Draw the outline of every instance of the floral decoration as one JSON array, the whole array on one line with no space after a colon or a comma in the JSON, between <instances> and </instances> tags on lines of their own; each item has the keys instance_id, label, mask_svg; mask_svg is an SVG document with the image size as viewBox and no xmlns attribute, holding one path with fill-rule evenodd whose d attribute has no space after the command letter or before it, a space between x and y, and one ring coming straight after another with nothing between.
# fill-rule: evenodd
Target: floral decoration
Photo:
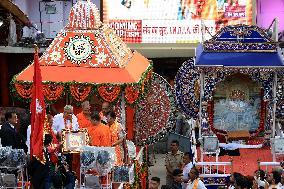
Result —
<instances>
[{"instance_id":1,"label":"floral decoration","mask_svg":"<svg viewBox=\"0 0 284 189\"><path fill-rule=\"evenodd\" d=\"M64 85L52 84L44 84L43 86L43 90L45 98L50 101L55 101L59 99L62 95L64 91Z\"/></svg>"},{"instance_id":2,"label":"floral decoration","mask_svg":"<svg viewBox=\"0 0 284 189\"><path fill-rule=\"evenodd\" d=\"M154 72L152 79L149 92L146 94L144 96L135 107L136 112L135 126L136 127L135 132L135 141L137 145L142 145L155 143L165 137L166 134L173 128L175 120L175 115L176 109L175 104L176 104L172 88L170 84L162 77Z\"/></svg>"},{"instance_id":3,"label":"floral decoration","mask_svg":"<svg viewBox=\"0 0 284 189\"><path fill-rule=\"evenodd\" d=\"M139 89L137 85L129 85L131 86L127 86L125 89L125 96L127 103L132 104L138 99L139 95Z\"/></svg>"},{"instance_id":4,"label":"floral decoration","mask_svg":"<svg viewBox=\"0 0 284 189\"><path fill-rule=\"evenodd\" d=\"M76 84L68 86L70 87L70 92L72 96L77 102L81 102L85 100L89 95L92 90L92 86L88 85L83 85Z\"/></svg>"},{"instance_id":5,"label":"floral decoration","mask_svg":"<svg viewBox=\"0 0 284 189\"><path fill-rule=\"evenodd\" d=\"M68 61L69 59L72 63L80 65L82 63L87 63L87 61L92 59L92 55L97 51L93 40L91 40L89 36L86 36L82 34L83 35L76 35L72 38L71 39L70 37L68 42L65 42L65 47L63 48L65 52L64 54L67 58Z\"/></svg>"},{"instance_id":6,"label":"floral decoration","mask_svg":"<svg viewBox=\"0 0 284 189\"><path fill-rule=\"evenodd\" d=\"M33 85L29 84L21 84L15 83L15 87L17 92L22 98L27 99L31 98Z\"/></svg>"},{"instance_id":7,"label":"floral decoration","mask_svg":"<svg viewBox=\"0 0 284 189\"><path fill-rule=\"evenodd\" d=\"M111 86L106 85L102 85L97 87L97 90L101 98L105 101L110 102L114 102L119 96L121 91L121 87L120 86L110 85Z\"/></svg>"}]
</instances>

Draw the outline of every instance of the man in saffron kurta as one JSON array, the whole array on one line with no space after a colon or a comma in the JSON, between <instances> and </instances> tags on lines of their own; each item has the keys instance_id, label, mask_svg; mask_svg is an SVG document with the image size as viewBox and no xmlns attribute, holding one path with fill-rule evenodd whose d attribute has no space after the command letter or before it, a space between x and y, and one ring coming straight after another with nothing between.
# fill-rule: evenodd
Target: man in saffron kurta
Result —
<instances>
[{"instance_id":1,"label":"man in saffron kurta","mask_svg":"<svg viewBox=\"0 0 284 189\"><path fill-rule=\"evenodd\" d=\"M116 121L116 116L115 112L111 111L107 113L107 117L108 125L110 127L111 137L111 145L115 147L116 159L116 165L121 165L123 164L122 157L122 143L125 138L126 134L124 130L124 129L121 124Z\"/></svg>"},{"instance_id":2,"label":"man in saffron kurta","mask_svg":"<svg viewBox=\"0 0 284 189\"><path fill-rule=\"evenodd\" d=\"M77 115L78 122L79 126L80 129L85 128L89 130L92 126L90 115L91 114L90 109L90 105L89 101L86 101L81 104L82 108L82 112L78 114Z\"/></svg>"},{"instance_id":3,"label":"man in saffron kurta","mask_svg":"<svg viewBox=\"0 0 284 189\"><path fill-rule=\"evenodd\" d=\"M81 104L82 110L83 111L76 115L78 116L77 117L80 130L81 129L87 129L88 131L89 134L91 132L88 130L92 129L92 125L90 115L91 114L90 109L90 105L89 101L85 101ZM77 173L77 177L80 178L80 154L73 154L73 159L72 166L75 167L76 173Z\"/></svg>"},{"instance_id":4,"label":"man in saffron kurta","mask_svg":"<svg viewBox=\"0 0 284 189\"><path fill-rule=\"evenodd\" d=\"M91 115L91 121L93 125L93 129L89 129L89 133L91 140L91 144L92 146L105 147L111 147L111 137L110 128L107 126L101 123L101 119L98 113L96 113L96 112Z\"/></svg>"}]
</instances>

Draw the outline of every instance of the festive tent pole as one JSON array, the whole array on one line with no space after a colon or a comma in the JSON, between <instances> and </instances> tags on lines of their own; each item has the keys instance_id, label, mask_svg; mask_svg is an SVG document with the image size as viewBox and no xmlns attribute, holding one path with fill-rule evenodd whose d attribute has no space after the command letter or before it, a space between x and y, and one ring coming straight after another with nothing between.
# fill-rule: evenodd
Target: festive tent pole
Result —
<instances>
[{"instance_id":1,"label":"festive tent pole","mask_svg":"<svg viewBox=\"0 0 284 189\"><path fill-rule=\"evenodd\" d=\"M204 82L203 84L204 77L204 73L203 70L200 74L200 93L199 108L199 137L201 137L202 120L202 104L203 92L204 94L203 89L204 87L203 86ZM200 148L201 152L201 161L203 161L203 152L202 148ZM195 156L197 155L195 152Z\"/></svg>"},{"instance_id":2,"label":"festive tent pole","mask_svg":"<svg viewBox=\"0 0 284 189\"><path fill-rule=\"evenodd\" d=\"M200 100L199 107L199 137L201 137L202 119L202 100L204 92L203 90L204 86L203 87L204 83L204 74L203 70L200 74L200 98L199 102Z\"/></svg>"},{"instance_id":3,"label":"festive tent pole","mask_svg":"<svg viewBox=\"0 0 284 189\"><path fill-rule=\"evenodd\" d=\"M273 120L272 134L272 138L276 137L275 136L275 132L276 128L275 129L276 115L276 96L277 80L277 72L275 71L274 75L273 90L273 118L272 116Z\"/></svg>"},{"instance_id":4,"label":"festive tent pole","mask_svg":"<svg viewBox=\"0 0 284 189\"><path fill-rule=\"evenodd\" d=\"M201 26L202 38L202 42L206 41L205 40L205 26L203 18L201 21Z\"/></svg>"},{"instance_id":5,"label":"festive tent pole","mask_svg":"<svg viewBox=\"0 0 284 189\"><path fill-rule=\"evenodd\" d=\"M121 124L125 126L126 124L126 119L125 104L125 96L124 92L122 92L121 97Z\"/></svg>"}]
</instances>

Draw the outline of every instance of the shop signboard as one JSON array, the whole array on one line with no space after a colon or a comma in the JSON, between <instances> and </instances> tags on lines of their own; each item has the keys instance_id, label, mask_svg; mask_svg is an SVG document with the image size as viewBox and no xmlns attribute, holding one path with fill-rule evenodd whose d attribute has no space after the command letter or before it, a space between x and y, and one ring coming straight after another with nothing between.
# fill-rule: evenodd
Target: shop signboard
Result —
<instances>
[{"instance_id":1,"label":"shop signboard","mask_svg":"<svg viewBox=\"0 0 284 189\"><path fill-rule=\"evenodd\" d=\"M221 28L228 25L241 24L252 24L252 0L103 0L103 19L105 23L109 23L110 27L114 29L118 36L128 43L191 43L200 42L202 39L202 28L204 29L205 39L211 38L211 35L213 35ZM202 27L202 21L204 24Z\"/></svg>"}]
</instances>

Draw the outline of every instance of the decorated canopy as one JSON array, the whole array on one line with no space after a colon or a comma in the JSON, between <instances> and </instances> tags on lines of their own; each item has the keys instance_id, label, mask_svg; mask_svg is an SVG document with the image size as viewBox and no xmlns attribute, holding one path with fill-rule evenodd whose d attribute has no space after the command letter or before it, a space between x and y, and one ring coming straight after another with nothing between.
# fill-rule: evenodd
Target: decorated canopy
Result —
<instances>
[{"instance_id":1,"label":"decorated canopy","mask_svg":"<svg viewBox=\"0 0 284 189\"><path fill-rule=\"evenodd\" d=\"M280 67L284 65L280 55L277 51L277 45L268 35L264 30L256 26L238 25L233 26L228 26L222 29L213 37L209 40L204 42L203 45L199 45L196 51L196 59L195 66L226 66L239 67L243 66L260 67Z\"/></svg>"},{"instance_id":2,"label":"decorated canopy","mask_svg":"<svg viewBox=\"0 0 284 189\"><path fill-rule=\"evenodd\" d=\"M137 52L133 52L115 33L111 28L101 23L100 18L99 11L95 5L90 2L78 1L71 10L69 19L69 23L62 31L58 33L52 43L40 58L40 64L44 86L44 91L46 99L51 101L56 100L68 91L74 99L79 102L85 100L94 90L104 101L113 102L120 97L120 95L124 90L127 103L132 104L137 101L144 92L152 73L152 66L147 59ZM13 83L16 91L22 98L29 99L31 95L32 82L33 76L33 64L14 77Z\"/></svg>"}]
</instances>

